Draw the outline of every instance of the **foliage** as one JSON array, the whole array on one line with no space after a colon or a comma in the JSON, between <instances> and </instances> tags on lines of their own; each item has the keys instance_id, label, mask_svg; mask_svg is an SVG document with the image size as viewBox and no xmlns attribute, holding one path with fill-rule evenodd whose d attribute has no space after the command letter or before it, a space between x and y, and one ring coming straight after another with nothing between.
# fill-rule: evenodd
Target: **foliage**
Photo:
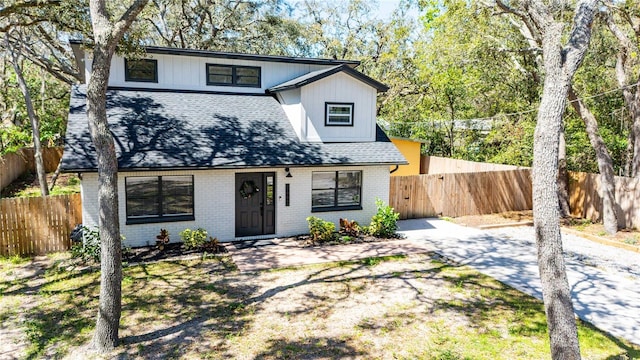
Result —
<instances>
[{"instance_id":1,"label":"foliage","mask_svg":"<svg viewBox=\"0 0 640 360\"><path fill-rule=\"evenodd\" d=\"M310 234L313 241L325 242L329 242L335 239L335 233L334 235L335 228L335 224L332 222L326 221L314 216L311 216L306 219L308 223Z\"/></svg>"},{"instance_id":2,"label":"foliage","mask_svg":"<svg viewBox=\"0 0 640 360\"><path fill-rule=\"evenodd\" d=\"M99 230L96 226L92 229L85 226L78 226L79 231L79 235L77 238L72 234L71 256L74 258L80 258L84 263L88 262L99 263L101 260L101 242ZM128 251L128 247L122 246L123 252ZM124 241L125 237L121 234L120 237L121 241Z\"/></svg>"},{"instance_id":3,"label":"foliage","mask_svg":"<svg viewBox=\"0 0 640 360\"><path fill-rule=\"evenodd\" d=\"M377 212L372 218L369 228L369 233L374 236L385 238L395 237L397 228L397 224L400 214L394 211L394 209L379 199L376 199L376 204Z\"/></svg>"},{"instance_id":4,"label":"foliage","mask_svg":"<svg viewBox=\"0 0 640 360\"><path fill-rule=\"evenodd\" d=\"M340 229L339 233L342 235L346 235L352 237L356 237L360 234L360 229L359 225L355 220L351 220L340 218L339 222L340 228Z\"/></svg>"},{"instance_id":5,"label":"foliage","mask_svg":"<svg viewBox=\"0 0 640 360\"><path fill-rule=\"evenodd\" d=\"M101 251L100 236L98 228L91 229L83 225L82 230L82 241L74 242L71 247L71 251L72 257L82 259L83 262L91 262L100 263Z\"/></svg>"},{"instance_id":6,"label":"foliage","mask_svg":"<svg viewBox=\"0 0 640 360\"><path fill-rule=\"evenodd\" d=\"M194 230L188 228L179 233L181 239L187 249L193 249L198 248L203 246L207 240L207 232L205 229L201 228Z\"/></svg>"},{"instance_id":7,"label":"foliage","mask_svg":"<svg viewBox=\"0 0 640 360\"><path fill-rule=\"evenodd\" d=\"M202 260L203 260L207 259L207 255L210 254L217 254L226 252L226 250L224 246L220 244L220 242L217 237L209 237L209 240L205 242L203 246L202 247L204 251L203 250Z\"/></svg>"},{"instance_id":8,"label":"foliage","mask_svg":"<svg viewBox=\"0 0 640 360\"><path fill-rule=\"evenodd\" d=\"M160 231L159 235L156 236L156 245L160 250L164 250L164 245L168 244L170 242L170 238L168 230L164 229L161 228Z\"/></svg>"}]
</instances>

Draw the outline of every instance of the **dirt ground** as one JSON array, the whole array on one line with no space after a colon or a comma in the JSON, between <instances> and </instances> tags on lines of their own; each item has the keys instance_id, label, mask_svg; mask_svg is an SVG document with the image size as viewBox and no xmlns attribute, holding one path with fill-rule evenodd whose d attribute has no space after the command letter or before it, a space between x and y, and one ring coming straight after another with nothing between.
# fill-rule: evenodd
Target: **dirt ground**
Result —
<instances>
[{"instance_id":1,"label":"dirt ground","mask_svg":"<svg viewBox=\"0 0 640 360\"><path fill-rule=\"evenodd\" d=\"M563 228L612 241L618 242L622 244L635 246L640 248L640 231L633 229L622 229L614 235L608 235L605 231L602 223L594 223L586 219L572 218L561 219L561 224ZM457 217L452 219L455 223L466 226L480 228L484 225L493 225L513 223L525 223L533 221L533 212L529 210L527 211L517 211L486 215L477 215Z\"/></svg>"},{"instance_id":2,"label":"dirt ground","mask_svg":"<svg viewBox=\"0 0 640 360\"><path fill-rule=\"evenodd\" d=\"M433 254L420 254L406 257L377 259L257 272L237 272L226 257L217 260L156 263L124 268L123 284L123 309L120 332L121 346L104 358L133 359L183 358L188 359L410 359L549 359L545 317L541 302L467 268L449 263ZM97 303L99 272L90 270L66 270L52 264L44 267L38 262L0 268L0 316L3 320L0 329L1 358L7 354L12 358L95 358L86 346L92 333ZM604 333L580 324L584 359L611 359L638 355L636 349L609 339Z\"/></svg>"},{"instance_id":3,"label":"dirt ground","mask_svg":"<svg viewBox=\"0 0 640 360\"><path fill-rule=\"evenodd\" d=\"M26 194L39 193L39 183L35 174L33 172L24 174L1 191L2 198L15 197L22 193ZM77 186L79 183L75 174L65 173L60 173L56 182L56 187ZM50 188L51 184L53 173L47 173L47 183ZM78 187L78 193L79 191L79 185Z\"/></svg>"}]
</instances>

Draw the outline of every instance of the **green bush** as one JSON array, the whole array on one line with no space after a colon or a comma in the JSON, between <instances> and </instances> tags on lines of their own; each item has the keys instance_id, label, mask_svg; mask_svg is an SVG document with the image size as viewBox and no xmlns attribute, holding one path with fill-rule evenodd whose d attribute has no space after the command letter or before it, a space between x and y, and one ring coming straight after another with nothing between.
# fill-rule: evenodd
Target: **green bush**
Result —
<instances>
[{"instance_id":1,"label":"green bush","mask_svg":"<svg viewBox=\"0 0 640 360\"><path fill-rule=\"evenodd\" d=\"M179 233L180 237L184 244L187 249L193 248L197 248L202 247L206 243L208 236L206 229L200 228L193 230L188 228Z\"/></svg>"},{"instance_id":2,"label":"green bush","mask_svg":"<svg viewBox=\"0 0 640 360\"><path fill-rule=\"evenodd\" d=\"M73 243L70 250L73 258L81 258L83 262L92 262L99 263L101 259L101 242L99 230L96 226L92 229L82 225L81 229L82 231L78 238L72 238ZM129 248L122 245L124 243L125 237L120 234L121 241L121 245L123 250L122 255L126 254Z\"/></svg>"},{"instance_id":3,"label":"green bush","mask_svg":"<svg viewBox=\"0 0 640 360\"><path fill-rule=\"evenodd\" d=\"M91 261L96 262L100 262L101 254L100 235L97 227L92 230L85 226L82 226L82 241L74 243L71 247L71 253L73 258L81 258L85 262Z\"/></svg>"},{"instance_id":4,"label":"green bush","mask_svg":"<svg viewBox=\"0 0 640 360\"><path fill-rule=\"evenodd\" d=\"M394 237L397 229L397 221L399 218L399 213L395 212L393 208L385 204L381 199L376 199L376 203L377 213L372 218L371 223L368 228L370 235L385 238Z\"/></svg>"},{"instance_id":5,"label":"green bush","mask_svg":"<svg viewBox=\"0 0 640 360\"><path fill-rule=\"evenodd\" d=\"M326 221L314 216L311 216L306 219L308 223L309 227L310 235L313 241L328 242L334 240L335 236L334 232L335 230L335 224L332 222Z\"/></svg>"}]
</instances>

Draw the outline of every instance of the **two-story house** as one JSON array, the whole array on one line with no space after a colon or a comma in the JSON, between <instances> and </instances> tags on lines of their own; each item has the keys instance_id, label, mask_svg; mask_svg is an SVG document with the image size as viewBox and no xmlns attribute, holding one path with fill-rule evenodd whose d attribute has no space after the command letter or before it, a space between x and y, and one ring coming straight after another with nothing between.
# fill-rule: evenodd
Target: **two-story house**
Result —
<instances>
[{"instance_id":1,"label":"two-story house","mask_svg":"<svg viewBox=\"0 0 640 360\"><path fill-rule=\"evenodd\" d=\"M296 235L308 232L306 217L313 215L338 223L339 218L350 218L366 224L375 212L375 198L388 201L390 165L406 164L405 159L376 124L376 95L387 89L385 85L355 70L359 62L349 61L268 56L155 47L147 47L143 60L113 56L107 100L108 119L115 141L119 166L118 183L121 231L130 247L153 244L160 228L168 229L174 242L183 229L202 227L222 241ZM84 225L91 227L98 224L98 180L95 151L89 135L85 101L86 85L73 86L62 170L80 173ZM91 51L83 50L81 42L71 42L87 81L91 76Z\"/></svg>"}]
</instances>

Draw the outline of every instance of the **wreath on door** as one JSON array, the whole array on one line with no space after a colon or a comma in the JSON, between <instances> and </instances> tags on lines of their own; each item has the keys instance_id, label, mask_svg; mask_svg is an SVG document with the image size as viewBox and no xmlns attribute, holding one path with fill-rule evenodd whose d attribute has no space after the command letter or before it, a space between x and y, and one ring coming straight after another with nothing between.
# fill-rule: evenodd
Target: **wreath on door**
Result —
<instances>
[{"instance_id":1,"label":"wreath on door","mask_svg":"<svg viewBox=\"0 0 640 360\"><path fill-rule=\"evenodd\" d=\"M239 192L243 199L247 199L252 197L255 194L259 192L259 188L256 185L254 181L249 180L242 182Z\"/></svg>"}]
</instances>

